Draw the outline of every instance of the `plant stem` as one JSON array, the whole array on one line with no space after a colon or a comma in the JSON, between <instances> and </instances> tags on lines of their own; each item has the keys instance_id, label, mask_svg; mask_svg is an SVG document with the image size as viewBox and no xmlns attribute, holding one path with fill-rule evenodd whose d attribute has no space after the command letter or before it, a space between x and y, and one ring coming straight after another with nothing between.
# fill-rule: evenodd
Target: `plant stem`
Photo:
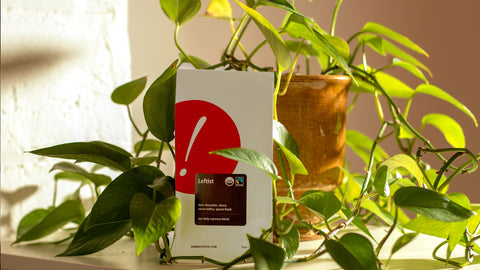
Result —
<instances>
[{"instance_id":1,"label":"plant stem","mask_svg":"<svg viewBox=\"0 0 480 270\"><path fill-rule=\"evenodd\" d=\"M142 138L142 140L140 145L137 151L136 152L135 157L139 157L140 153L143 148L146 138L148 135L149 129L148 129L143 133Z\"/></svg>"},{"instance_id":2,"label":"plant stem","mask_svg":"<svg viewBox=\"0 0 480 270\"><path fill-rule=\"evenodd\" d=\"M56 207L57 189L58 191L58 180L55 180L54 183L53 198L52 207Z\"/></svg>"},{"instance_id":3,"label":"plant stem","mask_svg":"<svg viewBox=\"0 0 480 270\"><path fill-rule=\"evenodd\" d=\"M245 24L242 28L240 32L236 38L235 39L235 44L234 42L233 47L230 53L233 56L235 53L237 47L240 43L240 41L247 28L251 21L252 20L249 16Z\"/></svg>"},{"instance_id":4,"label":"plant stem","mask_svg":"<svg viewBox=\"0 0 480 270\"><path fill-rule=\"evenodd\" d=\"M131 115L131 110L129 105L126 105L128 113L128 116L132 125L139 136L142 136L142 133L141 132L133 120L132 113Z\"/></svg>"},{"instance_id":5,"label":"plant stem","mask_svg":"<svg viewBox=\"0 0 480 270\"><path fill-rule=\"evenodd\" d=\"M336 25L337 17L339 10L341 3L342 5L343 0L338 0L336 4L332 18L332 21L330 31L330 35L333 36L335 35L335 29Z\"/></svg>"},{"instance_id":6,"label":"plant stem","mask_svg":"<svg viewBox=\"0 0 480 270\"><path fill-rule=\"evenodd\" d=\"M274 93L273 98L273 119L278 121L277 106L277 100L279 92L281 81L281 74L276 74L276 80Z\"/></svg>"},{"instance_id":7,"label":"plant stem","mask_svg":"<svg viewBox=\"0 0 480 270\"><path fill-rule=\"evenodd\" d=\"M180 27L181 26L177 23L175 27L174 36L174 40L175 44L178 49L183 55L196 69L200 69L200 68L197 63L192 60L189 55L186 54L179 44L177 39L178 33Z\"/></svg>"},{"instance_id":8,"label":"plant stem","mask_svg":"<svg viewBox=\"0 0 480 270\"><path fill-rule=\"evenodd\" d=\"M380 242L377 247L375 251L376 253L376 257L378 257L381 250L383 246L386 242L387 240L393 232L395 228L398 221L398 207L395 207L395 214L393 223L390 228L386 235L384 237Z\"/></svg>"},{"instance_id":9,"label":"plant stem","mask_svg":"<svg viewBox=\"0 0 480 270\"><path fill-rule=\"evenodd\" d=\"M247 57L246 61L250 61L250 60L258 51L260 49L266 44L267 44L267 41L265 40L263 40L260 44L255 47Z\"/></svg>"},{"instance_id":10,"label":"plant stem","mask_svg":"<svg viewBox=\"0 0 480 270\"><path fill-rule=\"evenodd\" d=\"M294 60L289 73L287 79L285 83L282 91L277 94L280 95L285 95L287 91L290 81L293 75L296 64L298 60L299 54L300 56L300 51L305 40L306 39L302 39L297 48L297 49Z\"/></svg>"},{"instance_id":11,"label":"plant stem","mask_svg":"<svg viewBox=\"0 0 480 270\"><path fill-rule=\"evenodd\" d=\"M273 216L272 218L271 229L275 236L276 232L276 229L279 223L277 211L276 207L277 205L277 196L276 183L276 179L272 179L272 189L273 193L272 200L272 212Z\"/></svg>"},{"instance_id":12,"label":"plant stem","mask_svg":"<svg viewBox=\"0 0 480 270\"><path fill-rule=\"evenodd\" d=\"M173 148L170 143L167 143L169 149L172 155L173 159L175 159L175 153Z\"/></svg>"},{"instance_id":13,"label":"plant stem","mask_svg":"<svg viewBox=\"0 0 480 270\"><path fill-rule=\"evenodd\" d=\"M166 255L165 261L168 262L169 262L173 259L172 258L169 245L168 240L166 235L163 235L162 238L164 246L165 255Z\"/></svg>"},{"instance_id":14,"label":"plant stem","mask_svg":"<svg viewBox=\"0 0 480 270\"><path fill-rule=\"evenodd\" d=\"M228 52L231 48L235 40L237 40L238 36L238 33L242 27L248 15L246 14L248 13L244 13L240 22L238 26L232 36L227 46L222 55L221 60L220 62L224 62L228 54Z\"/></svg>"},{"instance_id":15,"label":"plant stem","mask_svg":"<svg viewBox=\"0 0 480 270\"><path fill-rule=\"evenodd\" d=\"M157 164L157 169L159 169L160 168L161 158L164 146L164 142L162 142L160 146L160 148L158 153L157 162L156 160Z\"/></svg>"}]
</instances>

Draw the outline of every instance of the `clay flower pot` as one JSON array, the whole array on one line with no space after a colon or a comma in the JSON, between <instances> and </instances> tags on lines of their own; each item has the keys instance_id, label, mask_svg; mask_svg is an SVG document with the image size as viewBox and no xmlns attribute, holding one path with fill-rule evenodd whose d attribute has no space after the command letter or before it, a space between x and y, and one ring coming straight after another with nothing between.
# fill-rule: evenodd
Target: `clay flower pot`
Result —
<instances>
[{"instance_id":1,"label":"clay flower pot","mask_svg":"<svg viewBox=\"0 0 480 270\"><path fill-rule=\"evenodd\" d=\"M294 197L299 198L306 190L322 190L329 191L340 185L343 175L340 167L343 166L346 131L346 105L348 88L350 83L350 77L341 75L294 75L289 84L287 92L283 96L278 96L277 105L278 120L284 125L296 141L299 149L299 156L309 173L308 175L296 175L294 185ZM313 224L322 220L307 209L299 207L300 213L305 220ZM285 181L277 181L278 195L286 197L287 191ZM317 237L301 230L301 236L302 240L312 239ZM278 160L275 154L274 160L278 166ZM286 76L283 76L282 82L286 82ZM291 213L293 219L296 215Z\"/></svg>"}]
</instances>

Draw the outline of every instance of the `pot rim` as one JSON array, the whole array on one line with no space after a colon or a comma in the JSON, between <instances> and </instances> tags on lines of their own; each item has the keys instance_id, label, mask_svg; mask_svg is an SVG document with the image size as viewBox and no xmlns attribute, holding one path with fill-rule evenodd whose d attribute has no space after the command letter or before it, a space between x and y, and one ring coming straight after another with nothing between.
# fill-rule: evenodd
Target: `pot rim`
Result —
<instances>
[{"instance_id":1,"label":"pot rim","mask_svg":"<svg viewBox=\"0 0 480 270\"><path fill-rule=\"evenodd\" d=\"M296 74L292 75L291 82L306 81L315 81L320 80L332 82L344 82L346 83L351 81L351 80L350 76L346 75L317 75L319 74L313 75L294 75ZM281 81L286 81L288 77L288 74L285 75L282 75Z\"/></svg>"}]
</instances>

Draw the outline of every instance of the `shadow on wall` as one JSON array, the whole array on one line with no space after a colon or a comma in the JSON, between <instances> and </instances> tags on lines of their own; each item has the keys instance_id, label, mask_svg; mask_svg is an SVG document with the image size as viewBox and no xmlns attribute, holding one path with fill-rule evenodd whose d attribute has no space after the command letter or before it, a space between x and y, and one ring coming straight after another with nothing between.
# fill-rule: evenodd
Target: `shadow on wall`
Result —
<instances>
[{"instance_id":1,"label":"shadow on wall","mask_svg":"<svg viewBox=\"0 0 480 270\"><path fill-rule=\"evenodd\" d=\"M2 51L1 64L1 78L2 90L7 90L18 81L24 81L27 77L30 81L41 77L51 70L57 68L60 63L68 59L78 56L78 53L73 51L62 48L51 48L39 48L17 52L12 48Z\"/></svg>"},{"instance_id":2,"label":"shadow on wall","mask_svg":"<svg viewBox=\"0 0 480 270\"><path fill-rule=\"evenodd\" d=\"M15 224L12 224L11 209L16 205L24 201L30 197L37 192L39 186L28 185L30 186L25 186L18 189L14 191L8 192L10 191L1 191L0 194L2 208L1 217L1 225L3 230L9 233L14 233L16 230Z\"/></svg>"}]
</instances>

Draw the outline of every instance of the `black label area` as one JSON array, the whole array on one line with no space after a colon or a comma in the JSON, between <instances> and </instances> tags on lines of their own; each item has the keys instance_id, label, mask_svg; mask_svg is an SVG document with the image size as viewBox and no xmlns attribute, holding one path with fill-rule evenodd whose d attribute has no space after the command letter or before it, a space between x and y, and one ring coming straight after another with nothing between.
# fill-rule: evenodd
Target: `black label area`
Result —
<instances>
[{"instance_id":1,"label":"black label area","mask_svg":"<svg viewBox=\"0 0 480 270\"><path fill-rule=\"evenodd\" d=\"M196 174L195 179L195 225L224 225L242 226L246 224L246 194L247 180L245 174Z\"/></svg>"}]
</instances>

